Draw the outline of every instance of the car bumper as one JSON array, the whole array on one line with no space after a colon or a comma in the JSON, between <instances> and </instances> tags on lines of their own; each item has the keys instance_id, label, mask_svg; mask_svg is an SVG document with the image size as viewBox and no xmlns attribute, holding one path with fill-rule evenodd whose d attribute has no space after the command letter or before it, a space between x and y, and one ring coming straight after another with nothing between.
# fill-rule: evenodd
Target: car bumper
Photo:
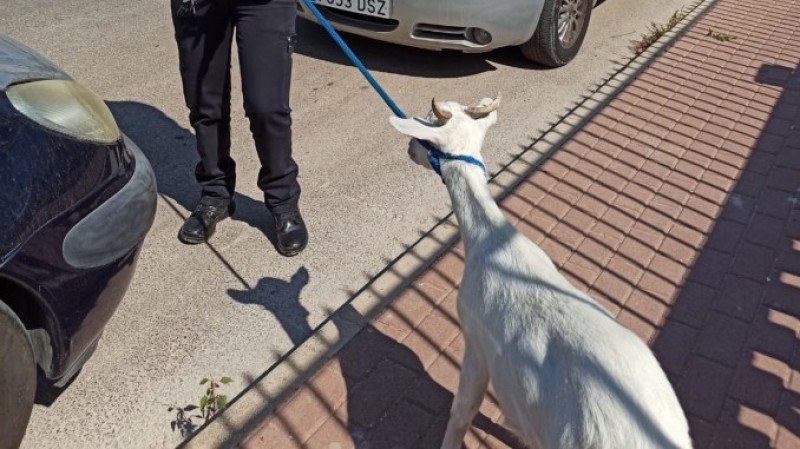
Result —
<instances>
[{"instance_id":1,"label":"car bumper","mask_svg":"<svg viewBox=\"0 0 800 449\"><path fill-rule=\"evenodd\" d=\"M46 332L32 333L39 340L33 343L38 349L37 360L48 378L59 379L62 384L78 371L91 354L98 339L126 293L134 272L139 253L155 217L157 197L155 177L151 165L140 149L125 136L123 144L114 145L120 150L110 151L119 167L127 167L105 187L99 189L50 222L23 246L4 267L5 275L27 286L37 297L47 312L42 327Z\"/></svg>"},{"instance_id":2,"label":"car bumper","mask_svg":"<svg viewBox=\"0 0 800 449\"><path fill-rule=\"evenodd\" d=\"M121 189L73 226L65 236L62 246L63 258L67 264L85 274L87 279L96 279L91 283L101 288L96 291L88 291L88 296L98 298L71 337L69 356L62 362L61 384L73 376L91 356L104 329L126 293L134 272L140 250L155 218L157 206L157 193L156 178L150 163L139 147L128 136L123 136L127 152L133 157L135 168L130 179Z\"/></svg>"},{"instance_id":3,"label":"car bumper","mask_svg":"<svg viewBox=\"0 0 800 449\"><path fill-rule=\"evenodd\" d=\"M394 0L391 12L391 19L378 19L318 6L320 10L337 30L392 43L435 50L450 49L468 52L482 52L505 46L520 45L532 37L540 16L544 0L505 0L501 2L486 0L466 0L446 2L432 2L428 0ZM480 44L470 37L471 28L480 28L490 33L493 39L487 44ZM317 22L303 1L298 0L298 13L301 17Z\"/></svg>"},{"instance_id":4,"label":"car bumper","mask_svg":"<svg viewBox=\"0 0 800 449\"><path fill-rule=\"evenodd\" d=\"M124 187L76 224L67 234L63 243L63 255L66 262L73 267L86 269L106 265L123 256L142 241L152 225L155 216L157 191L155 177L149 162L135 143L125 137L126 148L135 160L135 169L130 179Z\"/></svg>"}]
</instances>

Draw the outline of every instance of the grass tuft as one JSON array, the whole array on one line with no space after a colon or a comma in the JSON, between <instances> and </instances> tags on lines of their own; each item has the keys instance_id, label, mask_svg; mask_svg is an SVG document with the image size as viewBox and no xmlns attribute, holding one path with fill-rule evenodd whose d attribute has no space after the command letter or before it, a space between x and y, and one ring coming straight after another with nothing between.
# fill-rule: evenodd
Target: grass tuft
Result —
<instances>
[{"instance_id":1,"label":"grass tuft","mask_svg":"<svg viewBox=\"0 0 800 449\"><path fill-rule=\"evenodd\" d=\"M685 18L688 13L682 8L673 13L665 24L657 24L653 21L648 27L647 33L643 35L640 40L634 42L630 48L634 55L638 55L644 52L653 44L665 34L673 28Z\"/></svg>"}]
</instances>

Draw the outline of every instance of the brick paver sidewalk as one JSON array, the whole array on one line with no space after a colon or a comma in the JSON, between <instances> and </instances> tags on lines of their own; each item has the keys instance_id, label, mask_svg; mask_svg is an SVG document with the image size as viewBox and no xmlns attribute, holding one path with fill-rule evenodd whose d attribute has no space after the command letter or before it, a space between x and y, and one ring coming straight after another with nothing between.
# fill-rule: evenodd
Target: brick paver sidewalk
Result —
<instances>
[{"instance_id":1,"label":"brick paver sidewalk","mask_svg":"<svg viewBox=\"0 0 800 449\"><path fill-rule=\"evenodd\" d=\"M621 91L503 201L504 209L519 229L541 245L563 271L651 345L675 387L690 421L695 448L800 448L800 184L800 1L757 0L718 0L679 39ZM424 274L244 441L243 448L310 448L437 448L441 441L464 349L454 305L462 267L461 250L457 246ZM514 446L497 407L487 398L468 438L467 448Z\"/></svg>"}]
</instances>

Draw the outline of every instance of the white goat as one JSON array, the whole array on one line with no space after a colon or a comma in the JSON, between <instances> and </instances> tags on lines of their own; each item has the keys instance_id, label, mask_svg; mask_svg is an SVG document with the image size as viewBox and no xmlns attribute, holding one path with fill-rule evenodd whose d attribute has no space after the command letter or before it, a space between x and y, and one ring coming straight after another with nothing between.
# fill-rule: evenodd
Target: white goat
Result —
<instances>
[{"instance_id":1,"label":"white goat","mask_svg":"<svg viewBox=\"0 0 800 449\"><path fill-rule=\"evenodd\" d=\"M485 99L472 108L454 102L432 103L432 114L427 120L391 118L391 124L402 133L412 138L408 153L417 164L439 170L449 192L465 247L465 271L458 298L457 309L466 344L458 391L454 399L442 449L457 449L477 412L491 378L499 405L512 429L531 449L691 449L687 422L672 387L651 351L637 336L616 322L606 310L563 278L544 251L512 227L489 193L480 152L485 135L497 118L498 99ZM432 143L434 152L427 151L415 138Z\"/></svg>"}]
</instances>

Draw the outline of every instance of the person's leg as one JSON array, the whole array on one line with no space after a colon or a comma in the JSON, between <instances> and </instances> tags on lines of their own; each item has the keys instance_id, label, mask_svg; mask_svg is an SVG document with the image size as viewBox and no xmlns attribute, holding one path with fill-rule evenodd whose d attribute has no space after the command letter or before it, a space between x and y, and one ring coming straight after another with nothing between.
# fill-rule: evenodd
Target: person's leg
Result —
<instances>
[{"instance_id":1,"label":"person's leg","mask_svg":"<svg viewBox=\"0 0 800 449\"><path fill-rule=\"evenodd\" d=\"M175 36L178 45L180 69L185 101L190 112L189 117L191 124L195 130L200 161L196 168L196 177L202 188L203 196L229 200L235 187L235 164L230 155L230 65L233 24L228 0L204 0L197 2L195 15L181 11L181 0L172 0L172 7Z\"/></svg>"},{"instance_id":2,"label":"person's leg","mask_svg":"<svg viewBox=\"0 0 800 449\"><path fill-rule=\"evenodd\" d=\"M230 65L233 24L229 0L196 0L194 14L179 0L172 0L172 15L179 55L179 61L185 101L189 111L190 122L195 131L200 160L195 169L196 178L202 189L201 204L184 225L179 236L187 243L201 243L213 234L217 222L227 217L233 208L231 201L235 188L235 163L230 154Z\"/></svg>"},{"instance_id":3,"label":"person's leg","mask_svg":"<svg viewBox=\"0 0 800 449\"><path fill-rule=\"evenodd\" d=\"M296 9L296 0L235 0L236 34L241 69L245 112L250 122L250 126L261 165L257 186L264 192L265 204L276 219L278 234L278 250L285 255L298 254L306 245L307 235L298 207L300 188L297 178L298 168L292 157L292 122L289 98L291 81L292 59L296 37L295 31Z\"/></svg>"}]
</instances>

